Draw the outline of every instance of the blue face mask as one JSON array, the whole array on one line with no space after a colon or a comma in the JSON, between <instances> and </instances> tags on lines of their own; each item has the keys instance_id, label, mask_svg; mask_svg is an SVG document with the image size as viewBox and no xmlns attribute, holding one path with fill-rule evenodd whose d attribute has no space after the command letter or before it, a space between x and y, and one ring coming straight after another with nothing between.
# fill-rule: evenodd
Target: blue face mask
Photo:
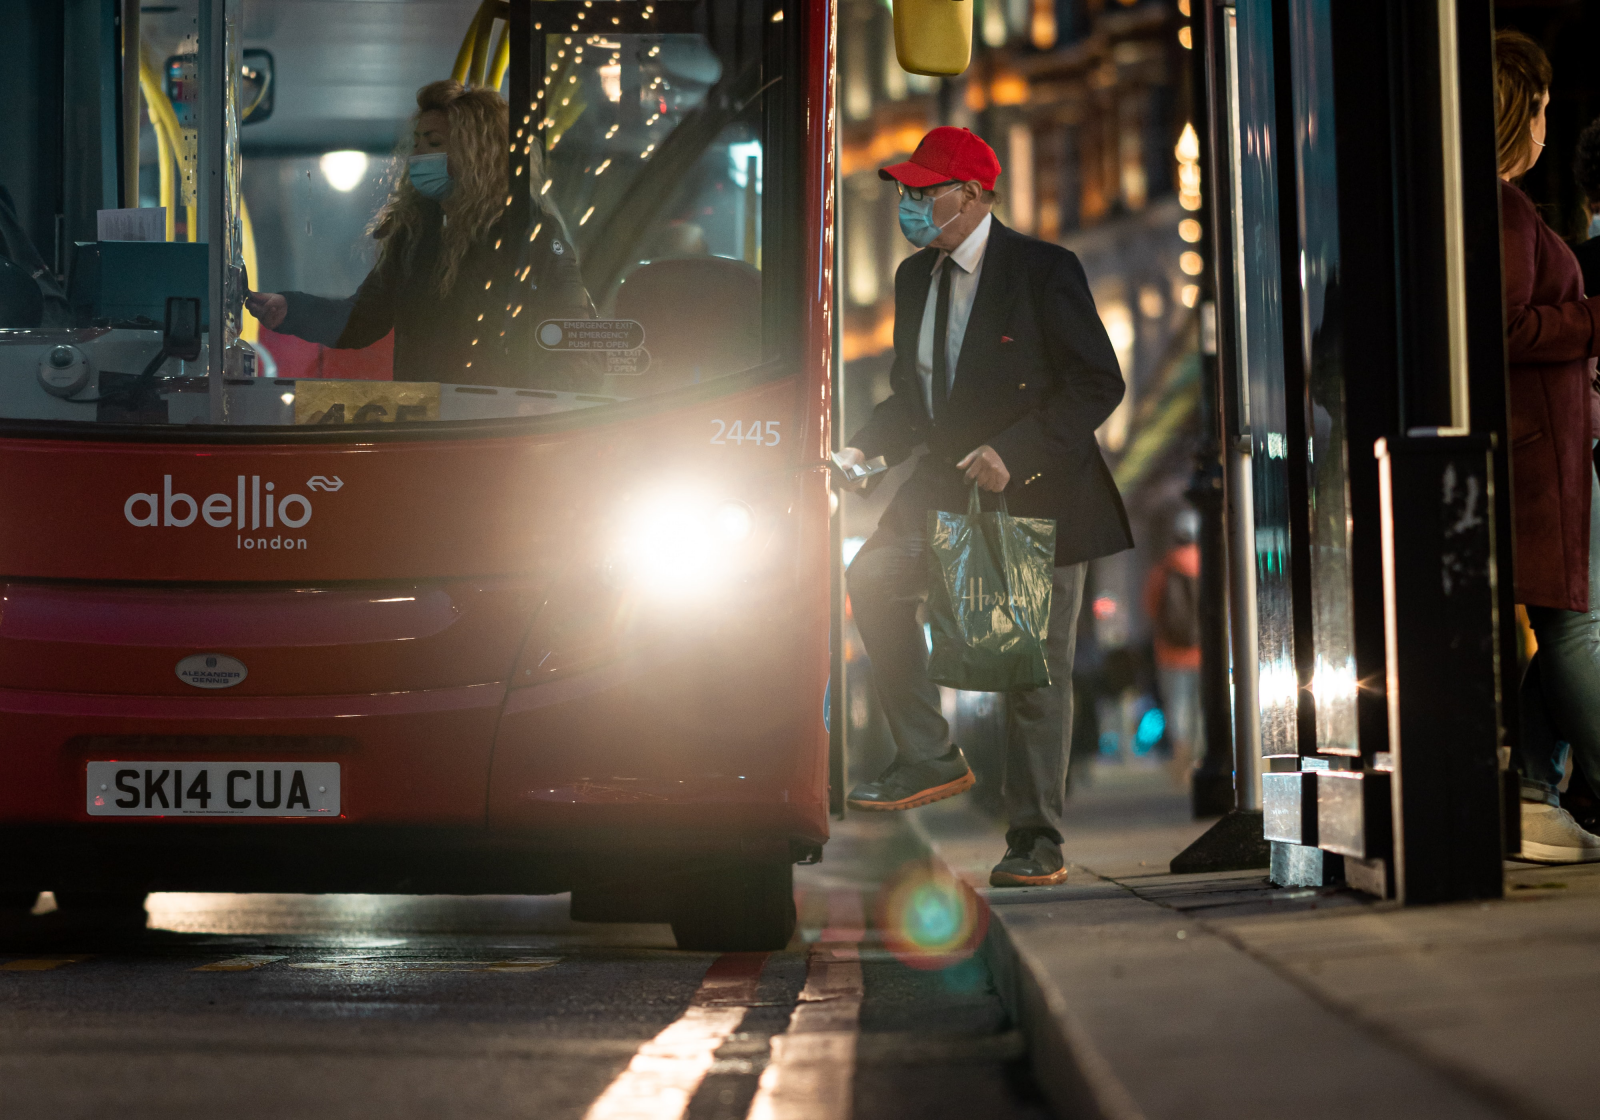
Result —
<instances>
[{"instance_id":1,"label":"blue face mask","mask_svg":"<svg viewBox=\"0 0 1600 1120\"><path fill-rule=\"evenodd\" d=\"M408 161L408 175L412 184L418 192L435 201L442 201L450 195L455 185L447 170L447 154L441 152L411 156Z\"/></svg>"},{"instance_id":2,"label":"blue face mask","mask_svg":"<svg viewBox=\"0 0 1600 1120\"><path fill-rule=\"evenodd\" d=\"M1590 239L1600 237L1600 213L1596 213L1594 217L1592 217L1588 227L1587 234Z\"/></svg>"},{"instance_id":3,"label":"blue face mask","mask_svg":"<svg viewBox=\"0 0 1600 1120\"><path fill-rule=\"evenodd\" d=\"M935 197L924 197L920 202L912 199L908 193L900 198L898 214L899 224L903 234L911 243L920 249L929 246L939 235L944 227L954 221L960 210L944 223L935 225L932 217Z\"/></svg>"}]
</instances>

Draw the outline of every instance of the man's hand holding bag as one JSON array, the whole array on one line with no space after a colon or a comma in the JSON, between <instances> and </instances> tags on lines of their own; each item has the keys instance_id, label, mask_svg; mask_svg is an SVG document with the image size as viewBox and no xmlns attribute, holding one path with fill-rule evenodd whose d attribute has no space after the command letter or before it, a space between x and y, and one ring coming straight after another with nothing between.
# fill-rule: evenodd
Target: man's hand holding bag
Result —
<instances>
[{"instance_id":1,"label":"man's hand holding bag","mask_svg":"<svg viewBox=\"0 0 1600 1120\"><path fill-rule=\"evenodd\" d=\"M1045 687L1051 683L1045 652L1051 603L1056 522L1052 520L1011 517L1001 496L998 511L983 513L979 488L973 485L967 514L929 510L928 521L932 647L927 676L938 684L969 691L1010 692Z\"/></svg>"}]
</instances>

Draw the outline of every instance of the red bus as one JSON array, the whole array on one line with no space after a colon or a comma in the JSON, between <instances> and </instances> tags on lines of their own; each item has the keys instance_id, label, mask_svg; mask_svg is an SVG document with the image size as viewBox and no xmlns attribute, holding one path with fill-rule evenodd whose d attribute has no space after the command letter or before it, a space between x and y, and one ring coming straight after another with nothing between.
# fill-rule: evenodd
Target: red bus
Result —
<instances>
[{"instance_id":1,"label":"red bus","mask_svg":"<svg viewBox=\"0 0 1600 1120\"><path fill-rule=\"evenodd\" d=\"M237 0L199 0L145 19L144 98L149 119L163 129L168 224L161 241L113 240L115 232L80 241L67 280L68 313L0 329L0 889L13 907L52 889L61 907L136 906L146 891L573 893L574 917L670 921L683 948L782 947L795 925L790 871L827 839L834 8L829 0L586 0L485 5L462 53L469 80L509 75L512 136L507 212L519 233L557 214L578 249L594 316L619 330L605 349L505 348L511 374L475 384L469 371L440 369L428 382L267 377L270 350L242 308L254 250L240 198L240 139L262 99L291 108L295 68L286 48L252 49ZM103 120L101 211L136 207L138 106ZM521 258L507 253L503 282L515 294ZM192 34L173 47L171 21L192 19ZM583 323L566 322L565 345L585 345Z\"/></svg>"}]
</instances>

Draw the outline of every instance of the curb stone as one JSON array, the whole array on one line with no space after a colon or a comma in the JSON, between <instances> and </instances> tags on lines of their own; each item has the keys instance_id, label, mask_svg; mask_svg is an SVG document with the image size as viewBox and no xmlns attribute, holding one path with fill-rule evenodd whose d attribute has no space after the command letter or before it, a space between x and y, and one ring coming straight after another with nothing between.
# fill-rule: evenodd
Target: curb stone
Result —
<instances>
[{"instance_id":1,"label":"curb stone","mask_svg":"<svg viewBox=\"0 0 1600 1120\"><path fill-rule=\"evenodd\" d=\"M1117 1077L1087 1031L1057 993L1041 982L1042 971L1030 955L1018 947L998 910L991 908L988 933L980 949L1006 1011L1022 1033L1032 1074L1057 1115L1098 1120L1146 1120L1125 1084ZM910 831L929 856L954 877L960 877L939 852L939 845L916 814L907 814Z\"/></svg>"}]
</instances>

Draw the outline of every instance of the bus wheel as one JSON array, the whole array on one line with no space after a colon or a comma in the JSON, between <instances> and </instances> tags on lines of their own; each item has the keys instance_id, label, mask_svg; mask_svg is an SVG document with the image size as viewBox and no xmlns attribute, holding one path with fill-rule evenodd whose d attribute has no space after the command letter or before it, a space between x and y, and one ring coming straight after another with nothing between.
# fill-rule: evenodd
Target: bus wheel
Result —
<instances>
[{"instance_id":1,"label":"bus wheel","mask_svg":"<svg viewBox=\"0 0 1600 1120\"><path fill-rule=\"evenodd\" d=\"M792 864L741 864L703 874L686 884L674 907L671 923L678 948L687 951L774 951L784 949L794 934L796 923Z\"/></svg>"}]
</instances>

